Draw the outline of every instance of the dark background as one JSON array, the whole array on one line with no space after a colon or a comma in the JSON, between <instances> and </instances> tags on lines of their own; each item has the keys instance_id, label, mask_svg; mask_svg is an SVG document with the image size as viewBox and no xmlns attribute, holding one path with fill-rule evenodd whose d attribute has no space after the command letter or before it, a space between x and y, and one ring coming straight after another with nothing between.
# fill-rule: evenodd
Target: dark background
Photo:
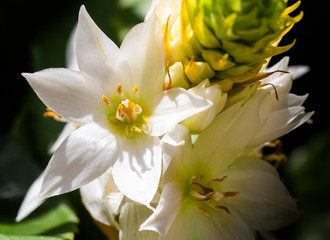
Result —
<instances>
[{"instance_id":1,"label":"dark background","mask_svg":"<svg viewBox=\"0 0 330 240\"><path fill-rule=\"evenodd\" d=\"M123 34L117 30L123 27L130 27L142 20L136 13L134 7L122 7L118 0L91 0L87 1L75 0L70 1L66 0L48 1L34 0L26 1L20 0L14 1L2 0L0 11L1 35L0 56L1 60L0 127L0 152L13 145L15 150L24 152L23 158L27 156L36 162L37 168L41 170L46 166L49 156L47 152L50 143L56 136L63 125L50 119L42 118L44 108L20 73L25 72L32 72L49 67L65 67L65 48L68 37L77 19L79 8L84 3L91 16L101 29L114 41L119 45ZM285 228L275 233L279 239L297 239L301 240L316 239L327 239L330 234L330 209L329 205L330 179L330 158L326 151L330 145L330 130L328 124L330 96L329 90L330 68L328 63L329 50L328 35L330 23L326 6L322 3L310 0L303 0L299 10L303 10L305 14L304 18L282 40L281 45L286 45L297 39L296 45L286 53L272 59L272 64L286 55L290 55L290 65L308 65L311 69L309 73L294 82L292 92L299 95L310 93L304 105L307 111L315 111L312 124L305 124L299 128L282 138L284 145L284 151L289 157L289 163L283 166L280 170L286 183L293 195L299 199L299 206L304 210L304 217L296 223ZM0 222L3 215L7 219L15 215L26 189L38 174L24 171L18 164L12 171L28 177L20 192L10 198L0 198ZM79 233L75 239L89 239L85 226L94 226L83 209L78 207L77 211L81 221ZM69 194L76 208L79 197L78 193ZM102 235L94 235L95 239L102 239ZM295 2L289 0L289 5ZM42 126L43 132L38 131ZM96 230L90 230L96 234ZM294 14L300 13L296 10Z\"/></svg>"}]
</instances>

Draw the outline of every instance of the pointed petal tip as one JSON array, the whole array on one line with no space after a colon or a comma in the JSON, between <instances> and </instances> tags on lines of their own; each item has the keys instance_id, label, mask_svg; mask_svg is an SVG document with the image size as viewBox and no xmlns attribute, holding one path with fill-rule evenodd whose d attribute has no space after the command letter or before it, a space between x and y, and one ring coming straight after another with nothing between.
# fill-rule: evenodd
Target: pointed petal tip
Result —
<instances>
[{"instance_id":1,"label":"pointed petal tip","mask_svg":"<svg viewBox=\"0 0 330 240\"><path fill-rule=\"evenodd\" d=\"M24 72L20 74L22 75L20 76L22 76L28 81L30 81L31 80L34 73L28 73Z\"/></svg>"},{"instance_id":2,"label":"pointed petal tip","mask_svg":"<svg viewBox=\"0 0 330 240\"><path fill-rule=\"evenodd\" d=\"M80 9L79 10L79 16L83 14L87 13L87 11L85 5L81 5Z\"/></svg>"},{"instance_id":3,"label":"pointed petal tip","mask_svg":"<svg viewBox=\"0 0 330 240\"><path fill-rule=\"evenodd\" d=\"M86 5L81 5L80 10L79 8L78 21L78 25L80 20L81 22L81 19L88 18L89 20L90 16L85 6Z\"/></svg>"}]
</instances>

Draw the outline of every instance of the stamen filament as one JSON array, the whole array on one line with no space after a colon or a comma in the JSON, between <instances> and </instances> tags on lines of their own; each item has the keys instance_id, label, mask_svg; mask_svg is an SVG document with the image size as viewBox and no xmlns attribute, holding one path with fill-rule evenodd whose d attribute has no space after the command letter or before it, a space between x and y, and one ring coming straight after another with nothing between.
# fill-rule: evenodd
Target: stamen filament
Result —
<instances>
[{"instance_id":1,"label":"stamen filament","mask_svg":"<svg viewBox=\"0 0 330 240\"><path fill-rule=\"evenodd\" d=\"M260 85L259 84L258 88L262 88L262 87L270 85L271 86L272 86L275 92L275 96L278 102L279 100L279 98L277 90L274 84L270 83L265 83Z\"/></svg>"}]
</instances>

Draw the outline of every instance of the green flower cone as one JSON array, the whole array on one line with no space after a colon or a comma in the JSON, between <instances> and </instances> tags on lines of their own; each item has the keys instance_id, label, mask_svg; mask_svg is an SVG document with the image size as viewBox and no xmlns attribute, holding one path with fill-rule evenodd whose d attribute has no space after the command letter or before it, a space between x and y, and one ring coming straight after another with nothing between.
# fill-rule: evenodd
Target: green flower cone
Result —
<instances>
[{"instance_id":1,"label":"green flower cone","mask_svg":"<svg viewBox=\"0 0 330 240\"><path fill-rule=\"evenodd\" d=\"M166 26L170 29L165 30L168 39L167 49L171 56L175 50L176 57L168 60L170 66L179 61L183 63L185 73L192 86L208 78L214 82L226 81L225 85L231 88L233 84L250 84L260 79L259 74L267 62L270 57L280 54L288 50L294 45L295 41L290 45L279 47L277 46L282 37L292 28L294 24L301 20L303 12L294 17L288 15L299 7L300 0L291 6L287 7L287 0L183 0L182 4L180 20L180 28L176 26ZM173 35L180 36L180 44L183 54L178 54L178 44L171 39L175 39ZM180 29L179 33L172 29ZM229 79L232 84L228 84Z\"/></svg>"}]
</instances>

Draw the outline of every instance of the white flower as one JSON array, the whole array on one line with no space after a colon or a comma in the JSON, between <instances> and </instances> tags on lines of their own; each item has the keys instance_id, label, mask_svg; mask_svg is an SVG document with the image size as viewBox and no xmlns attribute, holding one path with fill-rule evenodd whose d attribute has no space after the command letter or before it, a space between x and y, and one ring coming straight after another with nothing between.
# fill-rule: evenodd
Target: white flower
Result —
<instances>
[{"instance_id":1,"label":"white flower","mask_svg":"<svg viewBox=\"0 0 330 240\"><path fill-rule=\"evenodd\" d=\"M268 77L262 80L260 86L259 84L256 94L261 94L261 101L259 113L260 117L260 128L258 132L250 142L249 146L257 146L271 140L279 138L307 121L314 113L314 112L305 113L305 109L302 105L309 95L300 96L290 93L293 81L293 76L301 75L306 71L306 67L300 66L302 67L289 68L289 70L294 69L296 72L287 72L288 68L289 58L285 56L282 60L267 70L274 73Z\"/></svg>"},{"instance_id":2,"label":"white flower","mask_svg":"<svg viewBox=\"0 0 330 240\"><path fill-rule=\"evenodd\" d=\"M242 149L246 146L248 141L257 129L257 123L246 128L244 120L257 115L257 108L250 105L248 111L241 109L237 117L232 120L233 124L228 124L228 117L232 116L228 109L210 125L209 131L199 137L194 147L192 148L189 131L181 125L176 126L175 132L170 132L166 140L173 139L173 144L178 144L178 135L182 135L185 143L179 146L164 177L166 184L163 189L160 201L155 211L147 221L142 224L140 229L156 231L160 234L160 239L178 239L182 240L199 239L215 240L220 239L255 239L254 230L275 230L296 220L299 214L295 201L289 194L279 177L276 170L269 164L259 159L244 155L240 155Z\"/></svg>"},{"instance_id":3,"label":"white flower","mask_svg":"<svg viewBox=\"0 0 330 240\"><path fill-rule=\"evenodd\" d=\"M269 164L251 155L251 151L261 145L285 134L308 120L312 113L305 113L301 105L306 98L297 96L289 93L292 81L292 75L285 72L278 72L262 82L251 96L245 96L239 101L228 107L216 117L212 122L201 134L192 148L189 130L181 125L176 126L174 130L167 133L162 140L164 155L163 167L164 175L162 181L167 184L163 189L160 201L154 213L146 222L141 225L141 229L156 231L161 235L160 239L202 239L254 239L253 231L258 230L263 231L274 230L292 222L300 215L294 201L279 178L277 171ZM285 59L273 68L277 70L285 71L289 59Z\"/></svg>"},{"instance_id":4,"label":"white flower","mask_svg":"<svg viewBox=\"0 0 330 240\"><path fill-rule=\"evenodd\" d=\"M76 39L76 55L79 71L61 68L57 69L48 69L31 74L23 74L39 97L47 106L66 120L82 126L70 134L53 155L45 171L40 196L47 197L64 193L78 188L96 179L112 167L114 180L120 191L128 197L138 202L148 205L153 197L157 189L161 171L161 152L159 137L164 134L177 123L209 107L211 103L184 90L179 88L163 91L163 80L165 76L165 54L162 31L157 19L154 15L147 21L134 27L125 38L120 49L97 27L87 13L83 6L79 14Z\"/></svg>"},{"instance_id":5,"label":"white flower","mask_svg":"<svg viewBox=\"0 0 330 240\"><path fill-rule=\"evenodd\" d=\"M131 201L124 196L117 188L113 180L111 171L108 171L103 175L90 183L80 188L80 191L83 203L95 221L104 224L104 227L113 226L119 233L119 240L128 240L132 239L137 240L154 240L158 239L158 234L150 231L139 231L139 226L152 214L152 210L143 205Z\"/></svg>"}]
</instances>

